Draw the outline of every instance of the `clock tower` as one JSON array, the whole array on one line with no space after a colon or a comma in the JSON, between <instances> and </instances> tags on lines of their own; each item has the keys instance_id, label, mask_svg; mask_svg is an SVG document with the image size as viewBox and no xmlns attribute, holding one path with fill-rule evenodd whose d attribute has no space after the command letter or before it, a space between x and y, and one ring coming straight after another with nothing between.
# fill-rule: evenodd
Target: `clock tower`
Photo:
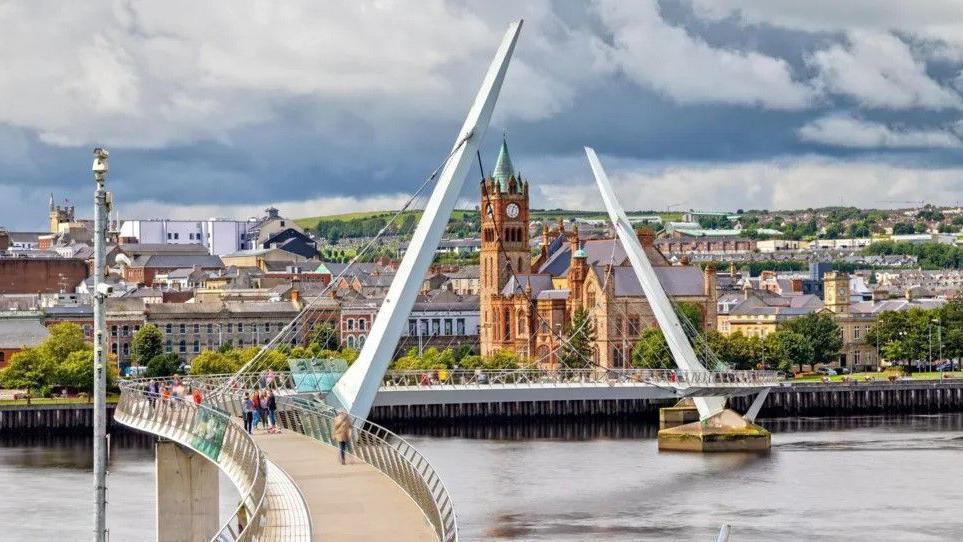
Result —
<instances>
[{"instance_id":1,"label":"clock tower","mask_svg":"<svg viewBox=\"0 0 963 542\"><path fill-rule=\"evenodd\" d=\"M531 254L529 244L529 186L514 169L508 152L507 143L504 139L493 172L482 184L480 197L481 233L480 271L481 349L483 354L489 354L495 339L493 334L510 335L502 331L509 323L501 309L496 309L502 291L513 275L528 275L531 271ZM523 294L522 290L508 294ZM500 335L500 341L509 339Z\"/></svg>"}]
</instances>

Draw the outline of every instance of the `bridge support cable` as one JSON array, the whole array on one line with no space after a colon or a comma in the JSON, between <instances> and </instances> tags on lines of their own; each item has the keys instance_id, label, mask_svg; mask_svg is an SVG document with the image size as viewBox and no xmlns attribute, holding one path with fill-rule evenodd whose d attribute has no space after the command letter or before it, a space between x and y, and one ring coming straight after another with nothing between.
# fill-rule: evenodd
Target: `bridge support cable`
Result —
<instances>
[{"instance_id":1,"label":"bridge support cable","mask_svg":"<svg viewBox=\"0 0 963 542\"><path fill-rule=\"evenodd\" d=\"M620 239L640 283L658 324L661 329L675 361L680 368L687 371L705 371L686 335L684 330L669 298L662 286L613 190L610 182L594 150L586 146L586 154L616 234ZM722 411L726 403L725 397L693 397L701 419L706 419Z\"/></svg>"},{"instance_id":2,"label":"bridge support cable","mask_svg":"<svg viewBox=\"0 0 963 542\"><path fill-rule=\"evenodd\" d=\"M357 418L366 418L369 412L381 381L390 363L404 324L410 313L445 227L455 205L470 166L471 157L478 148L487 130L522 24L520 20L510 26L485 77L481 88L458 135L451 158L445 165L388 292L381 309L375 319L359 357L338 382L329 397L331 402L346 409Z\"/></svg>"},{"instance_id":3,"label":"bridge support cable","mask_svg":"<svg viewBox=\"0 0 963 542\"><path fill-rule=\"evenodd\" d=\"M457 149L465 143L463 139L445 158L408 199L399 210L395 212L382 228L368 241L363 246L341 271L310 301L267 343L261 346L260 350L236 372L239 379L244 375L257 374L267 368L264 364L268 352L273 349L288 344L300 334L304 338L312 331L311 326L322 321L313 318L314 312L326 310L319 303L327 298L329 293L373 249L406 212L410 212L414 204L437 177L439 173ZM222 392L237 381L224 380L217 392ZM328 323L330 318L323 320Z\"/></svg>"},{"instance_id":4,"label":"bridge support cable","mask_svg":"<svg viewBox=\"0 0 963 542\"><path fill-rule=\"evenodd\" d=\"M540 323L545 323L557 345L546 354L535 359L533 365L538 366L553 355L562 350L570 347L570 341L562 335L561 331L553 328L537 310L535 300L528 300L532 312ZM514 285L513 294L522 294L524 289L510 257L509 258L498 228L494 228L496 248L505 259L505 270L510 275ZM583 360L586 367L590 366L605 370L606 368L575 349L570 349ZM489 217L494 221L494 206L488 191L483 188L482 192L485 196L485 202ZM612 266L607 266L601 289L606 292L612 273ZM482 164L480 152L477 153L479 169L481 173L481 183L485 182L485 170ZM591 322L588 317L579 327L569 331L574 335L582 332L583 328ZM616 240L612 239L612 251L609 257L610 263L614 258L616 247ZM595 309L601 306L601 297L596 300L594 306L587 309ZM564 369L572 369L559 357L559 363L565 365ZM483 322L483 326L488 325Z\"/></svg>"}]
</instances>

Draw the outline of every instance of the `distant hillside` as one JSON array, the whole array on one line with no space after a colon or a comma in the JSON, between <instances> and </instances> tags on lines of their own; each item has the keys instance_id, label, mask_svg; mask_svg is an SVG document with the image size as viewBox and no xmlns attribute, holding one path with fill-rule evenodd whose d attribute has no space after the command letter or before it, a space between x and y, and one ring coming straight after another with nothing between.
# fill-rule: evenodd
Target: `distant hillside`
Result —
<instances>
[{"instance_id":1,"label":"distant hillside","mask_svg":"<svg viewBox=\"0 0 963 542\"><path fill-rule=\"evenodd\" d=\"M381 217L388 219L397 211L391 210L382 210L378 211L358 212L307 217L295 219L296 223L303 228L314 230L321 221L348 221L368 218ZM532 218L538 220L557 221L560 217L567 219L580 218L592 220L607 219L607 213L600 211L583 211L559 209L532 209L530 213ZM682 214L677 212L671 213L648 211L631 211L629 215L646 214L657 214L665 221L680 221ZM452 218L458 221L477 217L478 210L469 209L457 209L452 214ZM421 211L411 211L419 219Z\"/></svg>"}]
</instances>

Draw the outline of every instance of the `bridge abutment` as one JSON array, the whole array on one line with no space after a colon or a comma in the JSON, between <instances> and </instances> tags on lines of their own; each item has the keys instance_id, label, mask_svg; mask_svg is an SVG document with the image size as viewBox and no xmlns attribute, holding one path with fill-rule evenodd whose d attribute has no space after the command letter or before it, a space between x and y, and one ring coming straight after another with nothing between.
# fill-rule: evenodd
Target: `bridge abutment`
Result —
<instances>
[{"instance_id":1,"label":"bridge abutment","mask_svg":"<svg viewBox=\"0 0 963 542\"><path fill-rule=\"evenodd\" d=\"M218 485L219 481L217 466L200 454L169 440L159 439L156 444L156 529L158 542L207 542L219 529Z\"/></svg>"},{"instance_id":2,"label":"bridge abutment","mask_svg":"<svg viewBox=\"0 0 963 542\"><path fill-rule=\"evenodd\" d=\"M702 421L698 421L658 431L658 442L660 450L707 452L765 451L771 448L771 436L768 430L745 419L741 415L730 409L726 409Z\"/></svg>"}]
</instances>

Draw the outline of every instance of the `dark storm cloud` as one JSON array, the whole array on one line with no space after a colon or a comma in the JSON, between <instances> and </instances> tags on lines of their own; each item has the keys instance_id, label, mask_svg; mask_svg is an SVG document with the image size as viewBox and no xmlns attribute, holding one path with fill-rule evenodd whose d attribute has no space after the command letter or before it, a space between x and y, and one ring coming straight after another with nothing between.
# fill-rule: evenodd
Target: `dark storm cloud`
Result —
<instances>
[{"instance_id":1,"label":"dark storm cloud","mask_svg":"<svg viewBox=\"0 0 963 542\"><path fill-rule=\"evenodd\" d=\"M963 31L957 43L937 23L918 16L904 25L896 18L861 27L848 13L837 18L773 15L764 4L745 2L666 2L648 4L547 2L490 4L426 2L420 10L358 9L352 2L329 8L321 18L310 4L292 4L269 25L225 16L225 4L191 10L196 20L171 22L153 8L132 7L116 12L97 3L64 13L57 5L18 7L16 29L34 23L39 32L10 31L17 54L59 59L65 66L30 70L29 59L7 59L20 69L0 74L0 98L9 108L0 114L0 202L7 228L37 228L43 224L48 193L88 202L90 147L103 143L112 149L111 185L121 213L175 214L218 213L245 216L270 203L286 203L297 213L328 212L340 205L385 206L418 185L446 154L506 22L524 16L527 23L482 155L490 169L502 132L506 130L515 163L531 181L565 189L537 191L535 205L592 205L592 187L580 153L584 144L596 146L624 181L645 183L654 208L672 198L689 197L691 206L772 207L787 203L816 204L837 175L848 178L847 203L860 203L861 191L887 185L896 196L910 191L917 177L921 196L948 202L960 187L960 91L956 87L963 62ZM68 30L101 19L118 21L116 30L72 36ZM463 196L473 199L477 174L473 170ZM800 179L813 179L807 191L794 191ZM888 74L887 54L901 61ZM692 183L689 196L677 184ZM68 55L63 41L77 44Z\"/></svg>"}]
</instances>

